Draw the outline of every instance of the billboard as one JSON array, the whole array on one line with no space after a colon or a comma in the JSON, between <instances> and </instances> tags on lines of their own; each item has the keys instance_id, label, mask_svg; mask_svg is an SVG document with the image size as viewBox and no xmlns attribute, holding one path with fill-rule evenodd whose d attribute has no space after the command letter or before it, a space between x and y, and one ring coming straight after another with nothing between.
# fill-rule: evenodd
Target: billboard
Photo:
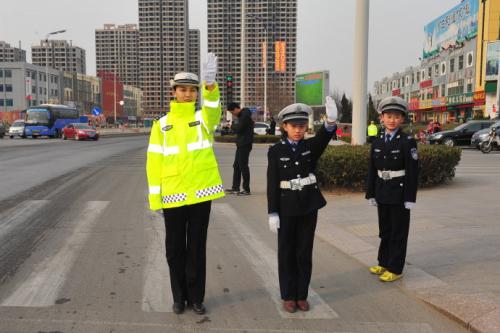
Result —
<instances>
[{"instance_id":1,"label":"billboard","mask_svg":"<svg viewBox=\"0 0 500 333\"><path fill-rule=\"evenodd\" d=\"M460 44L477 36L478 24L478 17L479 1L475 0L463 0L461 3L451 9L441 16L429 23L424 27L425 39L423 49L423 59L439 54L442 51Z\"/></svg>"},{"instance_id":2,"label":"billboard","mask_svg":"<svg viewBox=\"0 0 500 333\"><path fill-rule=\"evenodd\" d=\"M282 73L286 72L286 42L284 41L276 41L275 44L275 72L282 72Z\"/></svg>"},{"instance_id":3,"label":"billboard","mask_svg":"<svg viewBox=\"0 0 500 333\"><path fill-rule=\"evenodd\" d=\"M329 90L329 71L322 71L318 72L315 72L297 75L295 82L296 94L295 98L297 103L303 103L312 106L319 106L324 105L324 102Z\"/></svg>"},{"instance_id":4,"label":"billboard","mask_svg":"<svg viewBox=\"0 0 500 333\"><path fill-rule=\"evenodd\" d=\"M500 41L495 41L493 42L489 42L487 46L486 65L486 81L493 80L497 80L499 64L500 56Z\"/></svg>"}]
</instances>

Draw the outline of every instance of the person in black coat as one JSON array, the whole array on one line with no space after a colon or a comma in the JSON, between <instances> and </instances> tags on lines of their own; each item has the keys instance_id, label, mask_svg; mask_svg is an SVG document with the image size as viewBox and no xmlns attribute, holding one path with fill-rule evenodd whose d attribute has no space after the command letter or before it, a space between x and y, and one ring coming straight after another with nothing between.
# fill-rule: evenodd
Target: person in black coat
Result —
<instances>
[{"instance_id":1,"label":"person in black coat","mask_svg":"<svg viewBox=\"0 0 500 333\"><path fill-rule=\"evenodd\" d=\"M267 185L267 193L269 224L271 231L278 233L278 264L280 291L284 309L288 312L295 312L297 308L303 311L309 311L309 305L307 298L312 269L312 253L318 210L327 204L321 193L314 174L317 162L334 134L334 126L337 115L335 104L332 99L327 99L327 113L330 106L328 122L311 139L303 139L308 126L308 119L313 110L305 104L298 103L287 106L279 114L285 132L283 140L270 147L268 154Z\"/></svg>"},{"instance_id":2,"label":"person in black coat","mask_svg":"<svg viewBox=\"0 0 500 333\"><path fill-rule=\"evenodd\" d=\"M226 193L235 193L239 195L251 195L250 185L249 157L252 147L254 132L254 122L252 118L251 111L247 108L241 109L238 103L229 103L227 110L234 116L237 117L237 121L233 121L232 131L237 134L236 143L237 148L233 165L233 180L231 189L226 190ZM243 179L243 190L240 191L240 186L242 177Z\"/></svg>"},{"instance_id":3,"label":"person in black coat","mask_svg":"<svg viewBox=\"0 0 500 333\"><path fill-rule=\"evenodd\" d=\"M410 220L410 210L415 207L417 189L418 167L418 159L417 144L413 137L404 133L400 128L407 114L407 104L402 98L390 96L380 102L378 109L385 128L373 142L371 147L368 172L366 199L378 209L379 234L381 240L378 253L378 265L370 267L370 272L379 276L380 280L386 282L392 282L402 277L406 254Z\"/></svg>"}]
</instances>

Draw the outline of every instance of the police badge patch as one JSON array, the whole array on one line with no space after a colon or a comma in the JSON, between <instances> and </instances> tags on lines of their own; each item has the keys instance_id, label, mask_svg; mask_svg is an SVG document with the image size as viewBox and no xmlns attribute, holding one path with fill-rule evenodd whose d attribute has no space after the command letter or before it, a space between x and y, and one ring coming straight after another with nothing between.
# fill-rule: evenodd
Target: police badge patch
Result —
<instances>
[{"instance_id":1,"label":"police badge patch","mask_svg":"<svg viewBox=\"0 0 500 333\"><path fill-rule=\"evenodd\" d=\"M412 158L415 160L418 160L418 153L416 148L412 148L411 151Z\"/></svg>"},{"instance_id":2,"label":"police badge patch","mask_svg":"<svg viewBox=\"0 0 500 333\"><path fill-rule=\"evenodd\" d=\"M166 132L167 131L168 131L173 128L173 125L168 125L164 127L163 126L162 131Z\"/></svg>"}]
</instances>

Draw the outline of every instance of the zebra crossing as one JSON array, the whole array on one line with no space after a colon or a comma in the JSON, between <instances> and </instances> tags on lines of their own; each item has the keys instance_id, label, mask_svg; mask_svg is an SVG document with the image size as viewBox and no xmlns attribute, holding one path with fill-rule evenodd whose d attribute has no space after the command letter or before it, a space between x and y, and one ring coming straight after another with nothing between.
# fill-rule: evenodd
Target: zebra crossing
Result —
<instances>
[{"instance_id":1,"label":"zebra crossing","mask_svg":"<svg viewBox=\"0 0 500 333\"><path fill-rule=\"evenodd\" d=\"M54 305L61 296L61 290L85 244L100 217L110 205L110 201L87 201L72 209L70 213L62 214L59 224L64 227L51 229L51 234L38 244L30 269L21 267L15 274L15 286L9 285L9 290L3 290L0 285L0 306L33 307L49 307ZM336 319L338 315L320 296L315 290L311 289L309 298L312 308L309 312L290 314L283 311L279 293L276 250L267 245L252 229L247 226L243 218L227 203L214 203L212 215L217 216L217 223L229 231L234 244L258 277L269 297L275 305L277 313L283 318L308 319ZM146 214L151 220L151 227L146 228L147 245L142 276L142 297L141 308L143 312L172 312L172 296L170 288L169 275L164 252L164 243L165 235L162 216L150 211L145 206ZM38 212L50 205L50 200L27 200L1 214L0 233L0 241L10 233L17 225L29 223Z\"/></svg>"}]
</instances>

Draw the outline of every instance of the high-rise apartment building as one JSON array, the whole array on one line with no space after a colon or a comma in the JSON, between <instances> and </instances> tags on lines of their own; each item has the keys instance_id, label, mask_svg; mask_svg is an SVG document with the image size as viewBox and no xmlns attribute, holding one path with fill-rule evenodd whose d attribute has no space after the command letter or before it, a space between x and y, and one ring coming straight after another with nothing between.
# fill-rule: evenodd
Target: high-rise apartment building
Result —
<instances>
[{"instance_id":1,"label":"high-rise apartment building","mask_svg":"<svg viewBox=\"0 0 500 333\"><path fill-rule=\"evenodd\" d=\"M9 44L3 41L0 41L0 63L3 62L26 62L26 51L19 48L13 47Z\"/></svg>"},{"instance_id":2,"label":"high-rise apartment building","mask_svg":"<svg viewBox=\"0 0 500 333\"><path fill-rule=\"evenodd\" d=\"M143 93L143 103L144 117L156 116L169 109L170 91L169 80L178 72L188 70L188 0L139 0L139 48L140 80Z\"/></svg>"},{"instance_id":3,"label":"high-rise apartment building","mask_svg":"<svg viewBox=\"0 0 500 333\"><path fill-rule=\"evenodd\" d=\"M96 71L111 72L117 74L125 85L139 86L139 31L136 24L114 25L116 24L105 24L102 29L96 29L95 33L96 49Z\"/></svg>"},{"instance_id":4,"label":"high-rise apartment building","mask_svg":"<svg viewBox=\"0 0 500 333\"><path fill-rule=\"evenodd\" d=\"M69 42L65 40L50 40L48 41L42 40L39 46L32 46L31 50L32 52L32 63L39 66L46 66L48 60L48 66L62 71L86 74L86 53L84 49L77 46L73 46L71 41Z\"/></svg>"},{"instance_id":5,"label":"high-rise apartment building","mask_svg":"<svg viewBox=\"0 0 500 333\"><path fill-rule=\"evenodd\" d=\"M196 29L189 29L189 37L188 60L188 72L194 73L200 76L200 30Z\"/></svg>"},{"instance_id":6,"label":"high-rise apartment building","mask_svg":"<svg viewBox=\"0 0 500 333\"><path fill-rule=\"evenodd\" d=\"M219 58L219 74L218 79L221 84L222 101L226 104L231 101L238 101L245 106L258 107L262 116L264 104L265 68L267 68L267 103L268 115L277 113L284 106L294 102L296 65L296 50L297 0L208 0L208 52L214 52ZM244 64L244 73L241 72L242 68L241 64ZM242 82L244 92L241 92ZM242 31L242 21L244 26Z\"/></svg>"}]
</instances>

